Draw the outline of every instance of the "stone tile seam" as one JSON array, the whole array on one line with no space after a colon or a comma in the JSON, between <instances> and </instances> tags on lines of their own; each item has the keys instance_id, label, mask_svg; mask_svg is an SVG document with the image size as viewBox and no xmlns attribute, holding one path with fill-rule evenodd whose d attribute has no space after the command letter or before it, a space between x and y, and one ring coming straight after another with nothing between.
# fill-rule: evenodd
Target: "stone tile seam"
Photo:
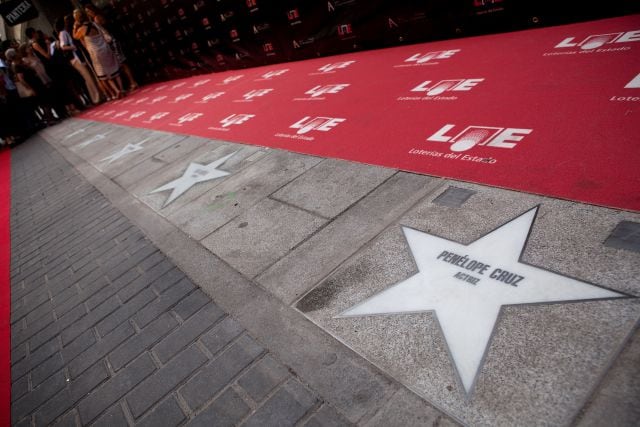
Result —
<instances>
[{"instance_id":1,"label":"stone tile seam","mask_svg":"<svg viewBox=\"0 0 640 427\"><path fill-rule=\"evenodd\" d=\"M153 234L154 232L145 231L144 224L139 224L133 220L131 221L140 228L147 237L152 242L161 250L162 246L155 243L160 241L165 237L174 232L182 233L186 237L191 239L191 237L183 231L179 229L171 222L138 198L137 196L129 192L120 185L98 171L89 163L75 153L63 147L59 147L53 143L49 143L53 149L57 150L76 170L80 174L92 185L94 185L101 193L105 194L101 189L105 186L115 184L118 192L124 193L124 196L119 195L114 197L125 200L118 202L127 205L131 205L130 200L135 200L137 206L133 205L134 209L141 210L156 214L166 221L162 228L169 228L168 231L163 230L159 233ZM344 346L344 349L350 356L363 361L378 375L388 380L395 392L400 387L406 387L393 378L381 371L378 366L374 364L333 336L328 335ZM442 183L449 181L445 179L435 181L434 188L428 191L423 197L427 197L441 187ZM216 256L218 260L241 277L245 277L223 260ZM294 310L298 316L302 314L298 310ZM320 328L323 335L329 334ZM253 286L257 286L255 282L249 281ZM449 414L436 407L435 408L448 415ZM110 197L105 195L106 199L110 201ZM208 249L203 247L207 252L212 253ZM309 320L306 316L302 315L304 319ZM419 203L417 200L412 207ZM116 203L115 207L119 210ZM128 196L130 199L126 200Z\"/></svg>"},{"instance_id":2,"label":"stone tile seam","mask_svg":"<svg viewBox=\"0 0 640 427\"><path fill-rule=\"evenodd\" d=\"M155 347L169 337L171 334L167 334L161 339L156 342L152 345L147 346L146 350L153 356L154 360L157 360L161 367L170 363L176 356L180 355L182 351L190 346L195 345L202 351L209 360L205 365L207 365L218 358L228 347L224 347L224 351L220 351L215 354L211 353L205 345L200 340L203 336L220 324L224 320L230 317L227 313L222 316L213 323L207 329L202 332L194 339L183 346L178 352L162 363L160 357L156 354ZM164 313L171 313L172 317L177 318L177 314L169 309ZM187 322L182 322L177 325L173 332L183 326ZM238 337L237 337L233 339L234 344ZM135 323L135 319L131 320ZM243 336L242 332L239 336ZM199 289L197 286L195 290Z\"/></svg>"},{"instance_id":3,"label":"stone tile seam","mask_svg":"<svg viewBox=\"0 0 640 427\"><path fill-rule=\"evenodd\" d=\"M437 180L434 179L433 187L428 191L414 203L398 214L383 227L374 235L352 253L324 275L315 283L311 286L296 299L290 302L284 302L286 303L305 317L308 318L305 314L296 308L297 304L322 283L336 272L348 264L362 252L373 246L378 238L389 230L400 225L400 218L424 201L426 199L430 197L448 182L444 177ZM417 272L417 267L414 261L414 265Z\"/></svg>"},{"instance_id":4,"label":"stone tile seam","mask_svg":"<svg viewBox=\"0 0 640 427\"><path fill-rule=\"evenodd\" d=\"M298 206L286 201L281 200L272 196L275 192L268 196L268 198L303 211L325 220L327 221L312 232L301 241L297 243L286 253L253 276L252 279L255 279L267 271L280 261L292 253L301 246L311 239L342 217L347 211L359 203L389 181L400 172L396 171L361 197L353 202L334 217L332 218L327 218L314 212ZM256 281L253 282L267 292L270 292L262 287L260 283Z\"/></svg>"},{"instance_id":5,"label":"stone tile seam","mask_svg":"<svg viewBox=\"0 0 640 427\"><path fill-rule=\"evenodd\" d=\"M624 351L629 347L631 340L636 331L640 329L640 317L639 315L634 327L630 328L629 333L622 339L617 351L613 353L607 363L602 366L601 372L597 379L594 381L592 386L581 402L575 406L578 408L571 416L572 424L577 424L586 413L590 405L600 393L604 385L606 378L616 362Z\"/></svg>"},{"instance_id":6,"label":"stone tile seam","mask_svg":"<svg viewBox=\"0 0 640 427\"><path fill-rule=\"evenodd\" d=\"M326 404L322 399L318 399L312 406L295 424L296 427L301 427L305 426L308 421ZM342 415L344 418L344 414L339 414Z\"/></svg>"},{"instance_id":7,"label":"stone tile seam","mask_svg":"<svg viewBox=\"0 0 640 427\"><path fill-rule=\"evenodd\" d=\"M263 351L252 361L228 381L225 385L207 400L203 402L199 408L191 408L182 395L182 388L197 372L182 383L174 388L173 392L177 394L189 410L189 418L192 419L204 412L221 396L236 383L240 377L241 377L252 368L267 355L270 354L267 350L263 348ZM238 336L234 341L234 343L241 337L250 335L245 331ZM201 367L201 369L206 367L215 361L211 360ZM257 405L256 410L261 407L265 400L262 403ZM240 396L243 401L245 400Z\"/></svg>"}]
</instances>

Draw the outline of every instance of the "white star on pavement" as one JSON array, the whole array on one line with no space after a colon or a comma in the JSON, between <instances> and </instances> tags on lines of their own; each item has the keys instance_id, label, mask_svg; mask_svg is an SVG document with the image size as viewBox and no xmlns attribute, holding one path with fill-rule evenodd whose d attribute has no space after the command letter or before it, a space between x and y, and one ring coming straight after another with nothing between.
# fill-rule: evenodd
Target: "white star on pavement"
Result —
<instances>
[{"instance_id":1,"label":"white star on pavement","mask_svg":"<svg viewBox=\"0 0 640 427\"><path fill-rule=\"evenodd\" d=\"M103 134L97 134L95 135L89 139L75 146L77 148L84 148L100 140L104 139L107 136Z\"/></svg>"},{"instance_id":2,"label":"white star on pavement","mask_svg":"<svg viewBox=\"0 0 640 427\"><path fill-rule=\"evenodd\" d=\"M134 144L128 144L123 148L107 157L100 160L101 162L104 161L109 160L108 163L111 163L131 153L144 149L143 144L149 140L149 138L147 138L142 141L138 143Z\"/></svg>"},{"instance_id":3,"label":"white star on pavement","mask_svg":"<svg viewBox=\"0 0 640 427\"><path fill-rule=\"evenodd\" d=\"M418 273L355 305L342 313L338 317L427 312L433 310L441 328L459 376L468 396L470 396L501 307L507 305L558 302L622 297L626 295L521 262L520 258L538 209L537 206L468 245L461 244L406 227L402 227L406 239L418 268Z\"/></svg>"},{"instance_id":4,"label":"white star on pavement","mask_svg":"<svg viewBox=\"0 0 640 427\"><path fill-rule=\"evenodd\" d=\"M189 164L182 176L150 192L152 194L170 189L173 190L169 197L164 203L163 208L165 207L197 183L204 182L228 175L230 173L221 170L215 169L237 153L237 151L205 165L193 162Z\"/></svg>"},{"instance_id":5,"label":"white star on pavement","mask_svg":"<svg viewBox=\"0 0 640 427\"><path fill-rule=\"evenodd\" d=\"M84 127L79 129L65 136L64 140L65 140L74 136L85 131Z\"/></svg>"}]
</instances>

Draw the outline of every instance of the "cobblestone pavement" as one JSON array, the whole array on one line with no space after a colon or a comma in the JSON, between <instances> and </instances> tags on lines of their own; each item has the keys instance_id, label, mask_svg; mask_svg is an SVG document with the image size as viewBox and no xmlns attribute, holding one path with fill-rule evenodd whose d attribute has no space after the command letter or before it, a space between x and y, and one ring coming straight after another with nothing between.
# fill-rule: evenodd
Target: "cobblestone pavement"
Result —
<instances>
[{"instance_id":1,"label":"cobblestone pavement","mask_svg":"<svg viewBox=\"0 0 640 427\"><path fill-rule=\"evenodd\" d=\"M135 227L49 145L37 137L12 150L12 344L12 423L17 426L38 425L228 425L347 425L347 421L320 396L300 381L291 371L198 288Z\"/></svg>"}]
</instances>

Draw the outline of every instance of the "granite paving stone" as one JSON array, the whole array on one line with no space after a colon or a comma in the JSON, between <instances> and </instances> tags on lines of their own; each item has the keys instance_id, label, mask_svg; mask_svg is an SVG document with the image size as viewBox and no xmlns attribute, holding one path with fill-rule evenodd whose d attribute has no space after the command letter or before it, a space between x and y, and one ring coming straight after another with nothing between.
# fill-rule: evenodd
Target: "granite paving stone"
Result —
<instances>
[{"instance_id":1,"label":"granite paving stone","mask_svg":"<svg viewBox=\"0 0 640 427\"><path fill-rule=\"evenodd\" d=\"M13 262L19 265L12 268L13 312L12 370L13 376L12 425L144 425L152 426L207 422L215 414L216 419L237 422L253 411L233 390L233 383L258 357L267 357L251 380L244 381L248 389L267 394L275 377L279 383L293 377L286 367L275 363L266 350L250 337L245 329L216 304L142 234L94 188L87 184L53 148L38 137L12 150L14 182L12 204ZM89 130L68 138L57 139L88 160L93 161L117 143L112 138L88 150L76 146L91 137ZM196 385L207 390L197 413L186 407L181 393ZM151 158L178 160L192 151L188 144L176 151L168 146L134 164L143 164ZM262 150L247 149L254 157L239 156L230 166L241 168L263 156ZM99 126L113 138L138 138L136 130L109 131L109 127ZM199 139L161 136L163 144L171 141L205 143ZM222 143L212 143L206 148L219 147L230 148Z\"/></svg>"}]
</instances>

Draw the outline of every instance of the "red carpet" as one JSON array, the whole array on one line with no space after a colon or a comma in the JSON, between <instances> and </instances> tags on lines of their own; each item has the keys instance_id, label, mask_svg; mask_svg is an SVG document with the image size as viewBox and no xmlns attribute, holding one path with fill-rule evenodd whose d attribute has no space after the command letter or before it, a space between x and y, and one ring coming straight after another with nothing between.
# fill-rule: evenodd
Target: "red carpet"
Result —
<instances>
[{"instance_id":1,"label":"red carpet","mask_svg":"<svg viewBox=\"0 0 640 427\"><path fill-rule=\"evenodd\" d=\"M147 87L128 98L100 106L85 114L83 118L265 146L328 157L333 157L617 208L640 211L640 151L636 143L640 129L640 14L598 21L497 35L444 41L201 76Z\"/></svg>"},{"instance_id":2,"label":"red carpet","mask_svg":"<svg viewBox=\"0 0 640 427\"><path fill-rule=\"evenodd\" d=\"M10 236L11 186L10 151L6 149L0 151L0 406L0 426L10 426L10 394L11 390L10 359L10 262Z\"/></svg>"}]
</instances>

